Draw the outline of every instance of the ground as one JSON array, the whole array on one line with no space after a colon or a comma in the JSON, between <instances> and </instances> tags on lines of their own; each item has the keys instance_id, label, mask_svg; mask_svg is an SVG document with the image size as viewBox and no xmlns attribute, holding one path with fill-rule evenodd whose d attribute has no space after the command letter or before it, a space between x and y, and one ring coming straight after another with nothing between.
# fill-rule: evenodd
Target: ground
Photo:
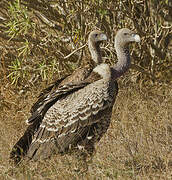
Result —
<instances>
[{"instance_id":1,"label":"ground","mask_svg":"<svg viewBox=\"0 0 172 180\"><path fill-rule=\"evenodd\" d=\"M54 155L52 158L45 161L37 162L31 162L27 163L23 162L17 167L16 167L9 163L9 154L12 147L22 134L26 128L25 121L29 115L29 110L36 98L42 88L45 87L45 82L36 87L20 89L15 88L7 82L1 82L0 91L1 91L0 98L0 164L0 179L33 180L81 179L155 179L172 179L172 95L172 89L166 85L152 85L151 88L139 86L139 84L121 80L119 84L119 93L114 106L112 120L110 127L107 133L96 146L96 152L91 163L89 163L89 167L87 172L82 173L75 170L76 157L69 155Z\"/></svg>"}]
</instances>

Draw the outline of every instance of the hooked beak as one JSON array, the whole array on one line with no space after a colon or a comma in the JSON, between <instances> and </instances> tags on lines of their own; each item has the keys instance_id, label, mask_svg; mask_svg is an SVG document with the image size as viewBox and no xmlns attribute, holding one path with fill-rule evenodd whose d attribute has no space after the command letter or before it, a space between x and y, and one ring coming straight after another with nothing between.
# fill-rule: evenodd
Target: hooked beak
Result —
<instances>
[{"instance_id":1,"label":"hooked beak","mask_svg":"<svg viewBox=\"0 0 172 180\"><path fill-rule=\"evenodd\" d=\"M107 38L106 34L101 33L99 36L99 40L102 41L107 40Z\"/></svg>"},{"instance_id":2,"label":"hooked beak","mask_svg":"<svg viewBox=\"0 0 172 180\"><path fill-rule=\"evenodd\" d=\"M133 39L134 37L135 42L140 42L140 36L137 34L132 34Z\"/></svg>"}]
</instances>

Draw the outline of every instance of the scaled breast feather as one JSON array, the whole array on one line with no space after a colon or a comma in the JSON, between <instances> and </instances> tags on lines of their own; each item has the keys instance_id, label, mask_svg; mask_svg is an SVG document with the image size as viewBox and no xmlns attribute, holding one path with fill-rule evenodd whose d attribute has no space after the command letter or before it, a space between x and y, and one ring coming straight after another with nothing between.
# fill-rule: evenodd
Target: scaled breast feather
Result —
<instances>
[{"instance_id":1,"label":"scaled breast feather","mask_svg":"<svg viewBox=\"0 0 172 180\"><path fill-rule=\"evenodd\" d=\"M108 84L107 82L103 82L103 80L99 80L94 83L89 85L82 89L71 94L65 98L58 101L47 111L44 118L40 128L45 128L47 132L48 131L54 132L58 133L55 135L62 136L67 134L65 133L71 133L76 131L76 128L78 128L90 125L96 122L99 119L95 119L94 116L106 108L111 105L111 100L108 99L110 96L107 95L108 91ZM37 136L35 140L39 140L39 136ZM45 137L48 138L50 137Z\"/></svg>"}]
</instances>

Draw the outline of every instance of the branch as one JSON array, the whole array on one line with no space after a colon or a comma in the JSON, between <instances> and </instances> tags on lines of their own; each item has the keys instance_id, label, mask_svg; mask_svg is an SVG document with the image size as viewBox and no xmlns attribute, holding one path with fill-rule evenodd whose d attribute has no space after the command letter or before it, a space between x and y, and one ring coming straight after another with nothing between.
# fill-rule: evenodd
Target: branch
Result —
<instances>
[{"instance_id":1,"label":"branch","mask_svg":"<svg viewBox=\"0 0 172 180\"><path fill-rule=\"evenodd\" d=\"M42 22L52 28L54 28L60 31L62 31L62 27L56 24L49 20L49 19L39 12L35 10L35 11L32 12L42 21L40 22Z\"/></svg>"},{"instance_id":2,"label":"branch","mask_svg":"<svg viewBox=\"0 0 172 180\"><path fill-rule=\"evenodd\" d=\"M68 58L75 53L86 46L87 46L87 42L86 44L75 50L68 55L63 58L66 59Z\"/></svg>"}]
</instances>

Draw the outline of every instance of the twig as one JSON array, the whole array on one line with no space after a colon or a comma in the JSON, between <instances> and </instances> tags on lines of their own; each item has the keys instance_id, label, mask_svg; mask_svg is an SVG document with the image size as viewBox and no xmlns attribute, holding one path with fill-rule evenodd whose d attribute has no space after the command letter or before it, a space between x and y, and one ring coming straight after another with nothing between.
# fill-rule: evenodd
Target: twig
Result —
<instances>
[{"instance_id":1,"label":"twig","mask_svg":"<svg viewBox=\"0 0 172 180\"><path fill-rule=\"evenodd\" d=\"M48 19L48 18L44 16L44 15L37 11L34 11L35 15L40 19L43 20L41 21L45 23L45 24L50 26L51 27L55 27L55 24L49 20Z\"/></svg>"},{"instance_id":2,"label":"twig","mask_svg":"<svg viewBox=\"0 0 172 180\"><path fill-rule=\"evenodd\" d=\"M63 58L66 59L68 58L75 53L86 46L87 46L87 42L86 44L75 50L68 55Z\"/></svg>"},{"instance_id":3,"label":"twig","mask_svg":"<svg viewBox=\"0 0 172 180\"><path fill-rule=\"evenodd\" d=\"M172 27L172 25L168 26L165 26L161 25L162 28L167 29L171 29Z\"/></svg>"}]
</instances>

